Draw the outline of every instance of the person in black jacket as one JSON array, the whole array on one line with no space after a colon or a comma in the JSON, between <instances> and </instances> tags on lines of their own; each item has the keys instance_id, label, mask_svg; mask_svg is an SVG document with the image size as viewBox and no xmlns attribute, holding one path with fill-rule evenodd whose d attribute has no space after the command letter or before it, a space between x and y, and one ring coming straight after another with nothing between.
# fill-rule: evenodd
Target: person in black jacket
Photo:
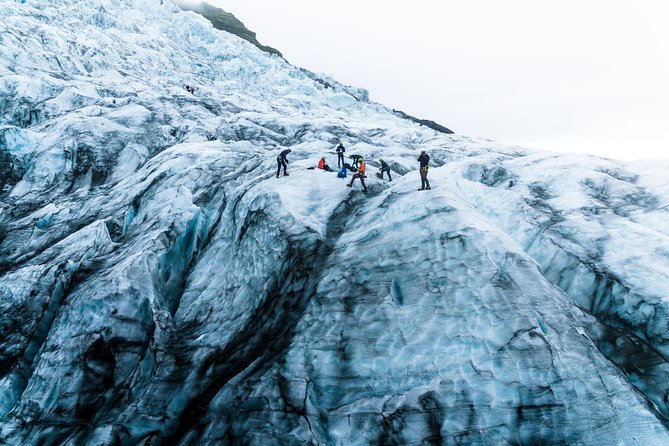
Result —
<instances>
[{"instance_id":1,"label":"person in black jacket","mask_svg":"<svg viewBox=\"0 0 669 446\"><path fill-rule=\"evenodd\" d=\"M429 166L429 161L430 157L427 155L426 151L422 151L420 155L417 160L420 164L421 189L418 190L431 190L427 177Z\"/></svg>"},{"instance_id":2,"label":"person in black jacket","mask_svg":"<svg viewBox=\"0 0 669 446\"><path fill-rule=\"evenodd\" d=\"M287 159L287 155L292 152L291 151L290 149L287 149L283 151L277 157L277 163L278 165L277 170L276 177L279 178L280 172L283 166L284 176L289 176L286 169L287 169L288 160Z\"/></svg>"},{"instance_id":3,"label":"person in black jacket","mask_svg":"<svg viewBox=\"0 0 669 446\"><path fill-rule=\"evenodd\" d=\"M343 167L344 163L344 156L345 148L342 142L340 142L338 147L336 148L336 152L338 156L338 168L339 168Z\"/></svg>"},{"instance_id":4,"label":"person in black jacket","mask_svg":"<svg viewBox=\"0 0 669 446\"><path fill-rule=\"evenodd\" d=\"M383 179L383 176L384 172L388 174L389 181L393 181L392 180L390 172L390 168L386 161L382 158L379 159L381 166L380 172L381 174L381 179Z\"/></svg>"}]
</instances>

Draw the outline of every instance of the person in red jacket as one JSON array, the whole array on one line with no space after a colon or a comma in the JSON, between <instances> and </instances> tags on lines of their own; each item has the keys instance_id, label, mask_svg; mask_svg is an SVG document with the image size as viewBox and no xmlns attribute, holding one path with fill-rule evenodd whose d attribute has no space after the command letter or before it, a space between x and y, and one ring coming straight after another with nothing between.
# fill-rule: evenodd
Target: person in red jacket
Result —
<instances>
[{"instance_id":1,"label":"person in red jacket","mask_svg":"<svg viewBox=\"0 0 669 446\"><path fill-rule=\"evenodd\" d=\"M347 184L348 187L352 187L353 183L354 182L356 178L359 178L365 192L367 192L367 189L364 180L365 176L366 164L361 156L358 160L359 165L357 173L355 173L352 177L351 182Z\"/></svg>"}]
</instances>

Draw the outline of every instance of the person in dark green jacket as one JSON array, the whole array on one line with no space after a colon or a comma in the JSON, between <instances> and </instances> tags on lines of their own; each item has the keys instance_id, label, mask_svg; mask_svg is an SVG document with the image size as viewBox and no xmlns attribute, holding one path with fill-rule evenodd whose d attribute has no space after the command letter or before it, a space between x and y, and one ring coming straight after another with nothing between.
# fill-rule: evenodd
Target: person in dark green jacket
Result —
<instances>
[{"instance_id":1,"label":"person in dark green jacket","mask_svg":"<svg viewBox=\"0 0 669 446\"><path fill-rule=\"evenodd\" d=\"M427 178L429 167L429 162L430 158L426 151L422 151L420 155L417 160L420 164L421 189L418 190L431 190L429 182Z\"/></svg>"},{"instance_id":2,"label":"person in dark green jacket","mask_svg":"<svg viewBox=\"0 0 669 446\"><path fill-rule=\"evenodd\" d=\"M283 151L277 157L277 163L278 165L276 174L276 178L279 178L280 173L282 166L283 168L284 176L290 176L287 172L287 165L288 163L287 156L290 152L291 154L291 149L287 149Z\"/></svg>"},{"instance_id":3,"label":"person in dark green jacket","mask_svg":"<svg viewBox=\"0 0 669 446\"><path fill-rule=\"evenodd\" d=\"M381 166L380 172L381 174L380 178L383 179L383 174L386 173L388 174L389 181L393 181L392 180L390 172L390 168L387 162L386 163L382 157L379 159Z\"/></svg>"}]
</instances>

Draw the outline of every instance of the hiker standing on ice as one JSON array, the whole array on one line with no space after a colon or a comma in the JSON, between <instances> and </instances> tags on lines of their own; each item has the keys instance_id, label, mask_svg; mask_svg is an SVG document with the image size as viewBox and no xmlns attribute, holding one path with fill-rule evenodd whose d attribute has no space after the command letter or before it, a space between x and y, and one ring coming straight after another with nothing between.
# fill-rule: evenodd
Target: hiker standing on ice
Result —
<instances>
[{"instance_id":1,"label":"hiker standing on ice","mask_svg":"<svg viewBox=\"0 0 669 446\"><path fill-rule=\"evenodd\" d=\"M336 152L338 156L338 168L339 168L343 167L344 163L344 156L345 148L342 142L340 140L340 142L337 148L336 147Z\"/></svg>"},{"instance_id":2,"label":"hiker standing on ice","mask_svg":"<svg viewBox=\"0 0 669 446\"><path fill-rule=\"evenodd\" d=\"M287 172L287 165L288 163L287 156L290 152L291 154L291 149L287 149L283 151L282 151L277 158L277 162L278 166L277 169L276 178L279 178L280 172L283 166L284 176L290 176Z\"/></svg>"},{"instance_id":3,"label":"hiker standing on ice","mask_svg":"<svg viewBox=\"0 0 669 446\"><path fill-rule=\"evenodd\" d=\"M420 164L421 189L418 190L431 190L427 177L429 166L429 160L430 158L426 151L422 151L420 155L417 160Z\"/></svg>"},{"instance_id":4,"label":"hiker standing on ice","mask_svg":"<svg viewBox=\"0 0 669 446\"><path fill-rule=\"evenodd\" d=\"M386 161L382 158L379 159L381 165L380 174L380 178L383 179L383 176L384 172L388 174L389 181L393 181L392 180L390 172L390 168Z\"/></svg>"},{"instance_id":5,"label":"hiker standing on ice","mask_svg":"<svg viewBox=\"0 0 669 446\"><path fill-rule=\"evenodd\" d=\"M365 192L367 192L367 189L364 180L365 176L366 164L362 158L360 156L359 161L360 164L357 173L355 173L352 177L351 182L346 185L351 188L356 178L359 178Z\"/></svg>"}]
</instances>

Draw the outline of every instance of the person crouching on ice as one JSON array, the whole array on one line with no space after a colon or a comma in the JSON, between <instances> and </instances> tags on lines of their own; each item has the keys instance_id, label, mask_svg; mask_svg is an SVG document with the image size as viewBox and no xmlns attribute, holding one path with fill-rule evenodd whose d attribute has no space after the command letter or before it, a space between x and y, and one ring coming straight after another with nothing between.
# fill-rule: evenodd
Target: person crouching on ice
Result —
<instances>
[{"instance_id":1,"label":"person crouching on ice","mask_svg":"<svg viewBox=\"0 0 669 446\"><path fill-rule=\"evenodd\" d=\"M384 172L388 174L389 181L393 181L392 180L390 172L390 168L387 162L385 162L383 158L379 159L381 167L380 171L381 175L380 178L383 179L383 176Z\"/></svg>"},{"instance_id":2,"label":"person crouching on ice","mask_svg":"<svg viewBox=\"0 0 669 446\"><path fill-rule=\"evenodd\" d=\"M348 187L352 187L353 183L357 177L358 178L359 178L361 183L363 187L364 192L368 192L364 181L365 176L366 164L362 158L361 156L358 160L359 164L359 167L357 173L355 173L352 177L351 182L347 184Z\"/></svg>"},{"instance_id":3,"label":"person crouching on ice","mask_svg":"<svg viewBox=\"0 0 669 446\"><path fill-rule=\"evenodd\" d=\"M317 167L320 169L330 172L331 172L335 171L332 169L326 164L325 157L323 156L318 163Z\"/></svg>"},{"instance_id":4,"label":"person crouching on ice","mask_svg":"<svg viewBox=\"0 0 669 446\"><path fill-rule=\"evenodd\" d=\"M287 156L290 152L291 154L291 149L287 149L283 151L282 151L277 158L277 162L278 166L277 169L276 178L279 178L280 172L283 166L284 176L290 176L287 172L287 165L288 163Z\"/></svg>"},{"instance_id":5,"label":"person crouching on ice","mask_svg":"<svg viewBox=\"0 0 669 446\"><path fill-rule=\"evenodd\" d=\"M351 166L352 164L352 168L358 168L359 166L359 161L363 158L359 155L355 154L354 155L350 155L349 158L352 159Z\"/></svg>"}]
</instances>

